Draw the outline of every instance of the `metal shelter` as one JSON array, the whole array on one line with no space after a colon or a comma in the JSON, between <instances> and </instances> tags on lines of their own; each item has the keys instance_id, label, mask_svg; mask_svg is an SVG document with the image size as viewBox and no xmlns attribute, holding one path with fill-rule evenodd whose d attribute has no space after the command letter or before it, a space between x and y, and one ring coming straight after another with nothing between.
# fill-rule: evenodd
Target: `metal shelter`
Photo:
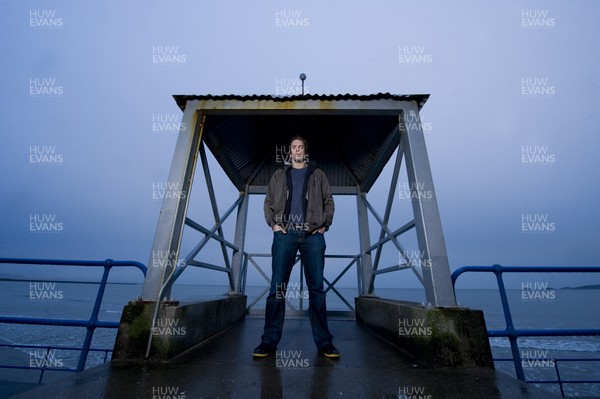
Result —
<instances>
[{"instance_id":1,"label":"metal shelter","mask_svg":"<svg viewBox=\"0 0 600 399\"><path fill-rule=\"evenodd\" d=\"M244 248L249 195L264 194L270 178L285 156L284 149L293 135L300 134L310 143L309 155L327 175L333 195L356 195L359 230L359 253L350 255L351 263L344 271L354 264L357 269L359 293L363 297L373 295L375 279L380 274L403 269L412 269L424 287L427 302L433 306L451 307L456 305L444 240L419 112L429 95L396 95L379 93L372 95L299 95L295 96L175 95L174 99L184 112L168 179L169 187L176 187L177 195L164 196L142 294L143 300L156 301L169 296L172 284L187 266L198 266L226 272L231 294L243 293L248 263L253 261ZM199 156L216 224L209 229L186 217L193 179ZM209 149L241 195L224 214L219 215L204 147ZM403 160L406 164L413 214L413 219L393 229L388 223ZM391 267L379 268L382 246L390 243L404 256L407 252L398 237L414 228L422 260L417 263L407 261ZM394 152L396 156L387 203L382 215L367 201L367 194ZM197 256L210 238L219 241L223 254L223 265L217 265L197 260ZM185 225L204 234L203 238L187 256L180 257L180 244ZM233 243L226 240L221 225L235 210L237 219ZM369 211L381 227L377 241L372 242L369 231ZM326 282L333 290L336 281Z\"/></svg>"}]
</instances>

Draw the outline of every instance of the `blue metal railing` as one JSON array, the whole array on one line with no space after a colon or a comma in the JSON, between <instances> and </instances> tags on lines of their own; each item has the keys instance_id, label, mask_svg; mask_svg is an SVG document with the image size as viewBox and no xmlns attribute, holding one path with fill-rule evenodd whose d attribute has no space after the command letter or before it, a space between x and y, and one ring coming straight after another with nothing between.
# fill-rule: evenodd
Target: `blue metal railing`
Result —
<instances>
[{"instance_id":1,"label":"blue metal railing","mask_svg":"<svg viewBox=\"0 0 600 399\"><path fill-rule=\"evenodd\" d=\"M98 320L98 317L110 271L114 267L137 267L146 276L147 267L142 263L135 261L117 261L110 259L102 261L74 260L39 259L5 258L0 258L0 264L14 264L93 267L103 267L104 271L98 289L92 313L88 320L45 318L6 316L0 316L0 323L74 327L85 327L87 331L82 348L65 347L48 345L38 346L32 345L0 344L1 347L46 349L47 355L52 350L76 350L80 352L77 368L65 368L47 367L48 362L44 362L42 367L30 366L0 365L0 368L29 369L41 370L39 381L40 384L45 370L76 372L83 371L89 352L105 352L105 362L111 349L98 349L90 348L95 328L118 328L119 322L104 321Z\"/></svg>"},{"instance_id":2,"label":"blue metal railing","mask_svg":"<svg viewBox=\"0 0 600 399\"><path fill-rule=\"evenodd\" d=\"M489 272L494 273L498 286L506 325L506 329L487 329L488 337L504 337L509 339L512 354L512 358L494 359L494 361L513 361L517 378L522 381L529 383L550 384L558 384L563 397L565 396L563 384L600 383L600 380L565 380L561 379L558 362L595 361L600 362L600 358L594 359L582 359L570 358L550 359L528 358L526 360L553 360L557 380L526 380L524 373L522 360L517 341L519 337L546 337L569 336L600 336L600 329L518 329L514 327L510 308L503 278L503 273L600 273L600 267L556 267L534 266L508 266L494 265L492 266L467 266L461 267L454 271L451 276L453 287L459 276L466 272Z\"/></svg>"}]
</instances>

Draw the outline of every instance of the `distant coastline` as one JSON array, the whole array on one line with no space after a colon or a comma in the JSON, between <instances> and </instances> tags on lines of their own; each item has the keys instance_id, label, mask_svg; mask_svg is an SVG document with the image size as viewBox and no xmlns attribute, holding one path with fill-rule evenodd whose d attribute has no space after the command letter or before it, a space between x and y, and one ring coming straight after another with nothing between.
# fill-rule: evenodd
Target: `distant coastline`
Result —
<instances>
[{"instance_id":1,"label":"distant coastline","mask_svg":"<svg viewBox=\"0 0 600 399\"><path fill-rule=\"evenodd\" d=\"M579 290L596 289L600 289L600 284L595 284L597 285L589 285L574 287L564 287L560 289L562 290Z\"/></svg>"},{"instance_id":2,"label":"distant coastline","mask_svg":"<svg viewBox=\"0 0 600 399\"><path fill-rule=\"evenodd\" d=\"M600 289L600 284L595 284L597 285L589 285L572 287L568 287L556 288L548 286L547 288L544 288L544 290L585 290ZM521 290L529 290L536 291L540 289L534 288L523 287Z\"/></svg>"},{"instance_id":3,"label":"distant coastline","mask_svg":"<svg viewBox=\"0 0 600 399\"><path fill-rule=\"evenodd\" d=\"M100 284L100 281L87 281L67 280L45 279L32 279L12 278L0 277L0 281L23 282L31 283L36 282L49 282L58 283L79 284ZM106 283L110 285L112 284L125 285L136 285L140 283L124 282L110 282L110 281Z\"/></svg>"},{"instance_id":4,"label":"distant coastline","mask_svg":"<svg viewBox=\"0 0 600 399\"><path fill-rule=\"evenodd\" d=\"M21 276L13 276L9 274L4 274L0 273L0 281L25 282L47 282L71 284L99 284L101 281L89 281L67 280L60 280L48 278L42 279L26 279ZM544 290L600 290L600 284L596 284L592 285L587 285L571 287L567 286L561 288L557 288L548 286ZM107 284L112 285L143 285L143 282L108 281ZM178 286L226 286L223 284L184 284L174 283ZM457 291L468 290L497 290L497 287L490 287L486 288L457 288ZM379 289L397 289L399 290L414 289L418 290L422 288L416 287L409 288L407 287L379 287ZM506 287L507 290L536 290L535 288L521 287ZM356 287L338 287L341 288L356 289ZM251 288L255 286L247 286Z\"/></svg>"}]
</instances>

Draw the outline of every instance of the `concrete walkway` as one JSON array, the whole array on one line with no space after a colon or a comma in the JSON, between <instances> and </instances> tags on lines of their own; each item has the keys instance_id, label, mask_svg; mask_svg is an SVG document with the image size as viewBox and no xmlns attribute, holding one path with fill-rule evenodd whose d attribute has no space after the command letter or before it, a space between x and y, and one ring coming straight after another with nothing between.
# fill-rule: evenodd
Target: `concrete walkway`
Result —
<instances>
[{"instance_id":1,"label":"concrete walkway","mask_svg":"<svg viewBox=\"0 0 600 399\"><path fill-rule=\"evenodd\" d=\"M125 363L106 364L23 393L14 398L136 398L159 399L230 398L410 398L414 399L471 398L481 399L552 398L551 394L516 380L510 376L487 369L425 369L417 367L399 351L350 320L332 320L330 324L335 343L342 355L339 360L330 360L319 355L312 340L309 321L305 319L288 319L285 324L283 337L276 354L257 360L252 358L252 349L259 343L262 330L262 319L249 318L236 326L168 363L149 365Z\"/></svg>"}]
</instances>

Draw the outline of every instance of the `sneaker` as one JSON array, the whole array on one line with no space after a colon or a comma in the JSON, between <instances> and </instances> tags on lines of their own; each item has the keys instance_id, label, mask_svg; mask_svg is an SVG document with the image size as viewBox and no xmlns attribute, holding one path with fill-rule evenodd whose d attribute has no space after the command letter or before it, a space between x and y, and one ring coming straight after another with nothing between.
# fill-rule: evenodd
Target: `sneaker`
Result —
<instances>
[{"instance_id":1,"label":"sneaker","mask_svg":"<svg viewBox=\"0 0 600 399\"><path fill-rule=\"evenodd\" d=\"M337 349L333 344L329 343L321 348L320 351L325 357L330 358L338 358L340 357L340 353Z\"/></svg>"},{"instance_id":2,"label":"sneaker","mask_svg":"<svg viewBox=\"0 0 600 399\"><path fill-rule=\"evenodd\" d=\"M271 353L275 351L276 347L274 347L265 343L262 343L254 349L253 353L253 357L262 358L267 356Z\"/></svg>"}]
</instances>

